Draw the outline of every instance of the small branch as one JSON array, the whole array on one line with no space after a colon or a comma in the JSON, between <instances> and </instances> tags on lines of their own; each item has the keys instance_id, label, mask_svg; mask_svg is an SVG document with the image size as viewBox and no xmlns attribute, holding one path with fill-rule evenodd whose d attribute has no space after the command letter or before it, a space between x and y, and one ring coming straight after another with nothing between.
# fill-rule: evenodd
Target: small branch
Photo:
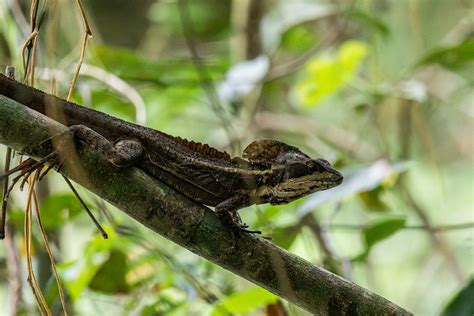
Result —
<instances>
[{"instance_id":1,"label":"small branch","mask_svg":"<svg viewBox=\"0 0 474 316\"><path fill-rule=\"evenodd\" d=\"M424 225L408 225L402 228L404 229L411 230L425 230L429 228L434 232L451 232L459 230L468 229L474 229L474 222L467 222L469 223L454 224L450 225L446 225L432 226L428 227ZM330 223L329 228L334 229L355 230L358 231L363 230L368 226L364 225L350 224L341 223L331 224Z\"/></svg>"},{"instance_id":2,"label":"small branch","mask_svg":"<svg viewBox=\"0 0 474 316\"><path fill-rule=\"evenodd\" d=\"M316 315L341 314L411 315L407 311L382 297L310 263L296 256L260 237L246 234L239 234L223 225L211 210L190 200L137 168L117 168L107 161L105 157L85 146L79 146L77 151L80 167L70 165L66 162L61 169L61 173L108 201L147 227L204 258L262 287ZM66 127L4 96L0 95L0 142L37 159L44 157L50 153L52 148L37 145L49 137L49 131L66 132ZM7 89L3 83L0 86L0 94L9 93ZM32 98L33 102L40 102L38 98ZM0 75L0 81L5 77Z\"/></svg>"},{"instance_id":3,"label":"small branch","mask_svg":"<svg viewBox=\"0 0 474 316\"><path fill-rule=\"evenodd\" d=\"M376 153L375 148L363 139L354 134L347 131L342 128L338 128L329 124L321 125L309 119L295 115L278 113L278 114L265 111L259 111L255 117L255 124L262 130L271 130L286 131L292 133L300 134L311 139L314 144L315 134L326 143L331 144L339 149L344 151L351 156L362 160L361 153L363 153L367 156L375 156ZM305 126L305 129L301 129L300 126ZM324 147L319 149L324 152Z\"/></svg>"},{"instance_id":4,"label":"small branch","mask_svg":"<svg viewBox=\"0 0 474 316\"><path fill-rule=\"evenodd\" d=\"M327 257L334 261L339 261L339 259L335 252L333 248L329 243L325 235L326 229L317 221L312 213L307 213L301 220L308 226L315 236L322 250Z\"/></svg>"},{"instance_id":5,"label":"small branch","mask_svg":"<svg viewBox=\"0 0 474 316\"><path fill-rule=\"evenodd\" d=\"M123 80L117 76L98 67L88 64L82 64L82 75L89 76L94 78L100 81L109 86L116 91L121 94L125 97L131 102L135 109L135 121L137 124L144 125L146 124L146 105L143 99L136 89Z\"/></svg>"},{"instance_id":6,"label":"small branch","mask_svg":"<svg viewBox=\"0 0 474 316\"><path fill-rule=\"evenodd\" d=\"M440 252L444 257L447 263L450 267L453 273L459 282L465 282L467 279L467 277L461 268L454 254L449 246L443 236L437 234L430 222L427 212L420 206L416 202L413 197L404 186L402 189L407 199L407 201L413 209L416 215L419 217L426 229L434 246L436 246Z\"/></svg>"}]
</instances>

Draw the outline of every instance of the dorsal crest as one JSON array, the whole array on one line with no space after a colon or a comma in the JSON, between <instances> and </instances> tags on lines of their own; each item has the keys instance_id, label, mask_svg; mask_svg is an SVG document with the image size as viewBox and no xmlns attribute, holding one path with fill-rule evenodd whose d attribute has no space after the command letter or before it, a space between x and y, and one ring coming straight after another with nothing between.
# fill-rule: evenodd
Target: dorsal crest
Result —
<instances>
[{"instance_id":1,"label":"dorsal crest","mask_svg":"<svg viewBox=\"0 0 474 316\"><path fill-rule=\"evenodd\" d=\"M231 159L230 155L226 152L218 150L206 144L201 143L199 142L191 141L175 136L171 136L175 141L183 145L193 151L210 158L221 159L228 161L232 160Z\"/></svg>"},{"instance_id":2,"label":"dorsal crest","mask_svg":"<svg viewBox=\"0 0 474 316\"><path fill-rule=\"evenodd\" d=\"M284 152L295 151L299 151L299 149L293 146L278 141L272 140L257 140L248 145L244 150L242 156L250 161L270 162L275 160L278 156L280 154Z\"/></svg>"}]
</instances>

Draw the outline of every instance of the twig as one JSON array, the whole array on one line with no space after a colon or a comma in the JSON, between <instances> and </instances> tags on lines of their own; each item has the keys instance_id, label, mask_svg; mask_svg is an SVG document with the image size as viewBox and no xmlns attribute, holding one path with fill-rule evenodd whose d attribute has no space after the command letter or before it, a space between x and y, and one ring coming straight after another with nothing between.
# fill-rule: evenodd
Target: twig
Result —
<instances>
[{"instance_id":1,"label":"twig","mask_svg":"<svg viewBox=\"0 0 474 316\"><path fill-rule=\"evenodd\" d=\"M466 223L447 225L431 226L430 229L434 232L451 232L459 230L470 229L474 229L474 222L470 222ZM354 230L358 231L366 229L368 227L365 225L350 224L340 223L330 224L329 228L333 229ZM407 225L401 229L414 230L426 230L429 228L424 225Z\"/></svg>"},{"instance_id":2,"label":"twig","mask_svg":"<svg viewBox=\"0 0 474 316\"><path fill-rule=\"evenodd\" d=\"M76 3L79 8L81 17L84 25L84 30L82 42L81 47L80 57L72 80L71 83L67 98L68 102L71 99L73 91L81 69L82 64L84 60L85 53L87 42L90 36L92 36L92 33L86 17L85 10L82 4L81 0L76 0Z\"/></svg>"},{"instance_id":3,"label":"twig","mask_svg":"<svg viewBox=\"0 0 474 316\"><path fill-rule=\"evenodd\" d=\"M309 137L313 140L316 135L325 142L332 144L356 158L362 158L360 153L364 153L364 157L374 155L376 151L371 145L353 133L350 133L341 128L334 127L328 124L324 125L319 125L312 120L300 116L288 114L276 114L265 111L261 111L256 114L255 121L261 130L282 130L303 135ZM299 128L302 126L306 127L303 129Z\"/></svg>"},{"instance_id":4,"label":"twig","mask_svg":"<svg viewBox=\"0 0 474 316\"><path fill-rule=\"evenodd\" d=\"M145 103L143 99L136 89L134 88L125 81L121 79L117 76L98 67L91 65L87 64L83 64L82 69L82 75L89 76L94 78L102 82L118 92L128 99L131 102L135 109L135 120L137 124L144 125L146 124L146 107Z\"/></svg>"},{"instance_id":5,"label":"twig","mask_svg":"<svg viewBox=\"0 0 474 316\"><path fill-rule=\"evenodd\" d=\"M1 211L0 218L0 239L4 239L5 235L6 217L7 213L8 199L8 195L9 179L8 174L3 180L3 191ZM10 168L11 158L13 152L11 148L7 147L5 156L5 160L4 173L7 174ZM5 72L8 78L15 80L16 78L15 68L11 66L7 66Z\"/></svg>"},{"instance_id":6,"label":"twig","mask_svg":"<svg viewBox=\"0 0 474 316\"><path fill-rule=\"evenodd\" d=\"M42 315L52 315L50 310L45 300L33 269L32 258L32 248L31 244L32 240L32 197L34 190L34 177L39 173L37 172L29 182L29 186L26 209L25 211L24 232L24 240L26 252L27 264L28 275L27 280L33 293L38 307Z\"/></svg>"},{"instance_id":7,"label":"twig","mask_svg":"<svg viewBox=\"0 0 474 316\"><path fill-rule=\"evenodd\" d=\"M465 282L467 277L461 268L451 248L444 238L435 231L430 221L427 211L418 204L410 192L406 183L404 174L402 175L400 189L402 195L405 199L407 203L418 217L425 228L433 244L443 256L446 262L455 276L461 283ZM420 122L416 119L418 118L415 105L412 101L402 100L399 118L399 137L402 150L400 156L401 159L409 159L412 140L414 133L409 132L413 127L418 128L419 137L424 145L429 155L433 153L433 143L431 137L427 135L425 126L420 128Z\"/></svg>"},{"instance_id":8,"label":"twig","mask_svg":"<svg viewBox=\"0 0 474 316\"><path fill-rule=\"evenodd\" d=\"M66 182L74 194L86 211L86 212L93 222L104 239L108 239L108 235L94 216L86 204L80 196L74 187L69 179L63 175L62 176L63 178Z\"/></svg>"},{"instance_id":9,"label":"twig","mask_svg":"<svg viewBox=\"0 0 474 316\"><path fill-rule=\"evenodd\" d=\"M327 230L322 227L318 221L314 217L313 213L307 213L302 219L303 223L305 223L311 230L315 236L321 248L325 255L335 262L339 261L339 259L335 253L335 252L324 234Z\"/></svg>"},{"instance_id":10,"label":"twig","mask_svg":"<svg viewBox=\"0 0 474 316\"><path fill-rule=\"evenodd\" d=\"M6 213L7 213L8 201L8 196L7 196L9 184L9 178L7 175L3 180L3 190L2 201L0 223L0 239L4 239L5 235ZM7 173L10 167L11 157L12 153L12 149L9 147L7 147L6 154L4 172Z\"/></svg>"},{"instance_id":11,"label":"twig","mask_svg":"<svg viewBox=\"0 0 474 316\"><path fill-rule=\"evenodd\" d=\"M453 273L457 278L461 282L465 282L467 278L461 268L452 251L442 236L438 235L431 224L426 211L417 204L412 196L404 186L402 190L408 202L418 216L428 232L432 242L439 250L444 257L447 262L450 266Z\"/></svg>"},{"instance_id":12,"label":"twig","mask_svg":"<svg viewBox=\"0 0 474 316\"><path fill-rule=\"evenodd\" d=\"M59 294L61 303L65 316L68 316L66 305L65 298L61 282L59 276L57 272L55 261L46 235L39 210L39 206L38 199L37 195L35 191L33 191L33 197L34 207L37 218L38 223L40 232L46 249L48 255L55 280L57 284ZM37 181L41 170L37 170L35 175L32 181L33 182Z\"/></svg>"}]
</instances>

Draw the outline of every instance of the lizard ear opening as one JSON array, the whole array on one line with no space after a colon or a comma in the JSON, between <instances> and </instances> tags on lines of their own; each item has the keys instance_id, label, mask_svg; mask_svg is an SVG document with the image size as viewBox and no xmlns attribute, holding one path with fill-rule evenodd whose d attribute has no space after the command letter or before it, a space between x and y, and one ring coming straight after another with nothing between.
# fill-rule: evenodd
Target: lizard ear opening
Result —
<instances>
[{"instance_id":1,"label":"lizard ear opening","mask_svg":"<svg viewBox=\"0 0 474 316\"><path fill-rule=\"evenodd\" d=\"M270 162L275 160L278 156L280 154L284 152L295 151L299 151L297 148L278 141L272 140L257 140L248 145L244 150L242 156L250 161L265 161Z\"/></svg>"}]
</instances>

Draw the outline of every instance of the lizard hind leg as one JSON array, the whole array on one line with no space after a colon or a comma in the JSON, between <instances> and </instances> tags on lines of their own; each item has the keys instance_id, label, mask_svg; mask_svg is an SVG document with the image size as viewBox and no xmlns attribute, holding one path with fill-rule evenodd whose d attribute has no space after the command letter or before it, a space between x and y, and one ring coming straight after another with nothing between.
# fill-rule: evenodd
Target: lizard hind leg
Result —
<instances>
[{"instance_id":1,"label":"lizard hind leg","mask_svg":"<svg viewBox=\"0 0 474 316\"><path fill-rule=\"evenodd\" d=\"M75 138L82 141L95 150L105 155L110 162L119 167L126 167L132 165L137 161L143 157L144 151L143 147L140 142L136 140L122 139L113 144L106 138L89 127L82 125L74 125L69 127L69 131L73 134Z\"/></svg>"},{"instance_id":2,"label":"lizard hind leg","mask_svg":"<svg viewBox=\"0 0 474 316\"><path fill-rule=\"evenodd\" d=\"M132 165L144 156L144 149L142 145L139 141L135 140L128 140L123 139L115 143L114 147L117 154L114 158L109 160L115 165L123 167Z\"/></svg>"},{"instance_id":3,"label":"lizard hind leg","mask_svg":"<svg viewBox=\"0 0 474 316\"><path fill-rule=\"evenodd\" d=\"M84 125L72 125L64 132L56 134L41 142L40 145L47 142L53 141L54 144L60 148L66 149L70 144L71 139L80 141L106 157L113 164L119 167L126 167L132 165L144 156L144 148L138 140L122 139L114 144L109 140L94 130Z\"/></svg>"}]
</instances>

